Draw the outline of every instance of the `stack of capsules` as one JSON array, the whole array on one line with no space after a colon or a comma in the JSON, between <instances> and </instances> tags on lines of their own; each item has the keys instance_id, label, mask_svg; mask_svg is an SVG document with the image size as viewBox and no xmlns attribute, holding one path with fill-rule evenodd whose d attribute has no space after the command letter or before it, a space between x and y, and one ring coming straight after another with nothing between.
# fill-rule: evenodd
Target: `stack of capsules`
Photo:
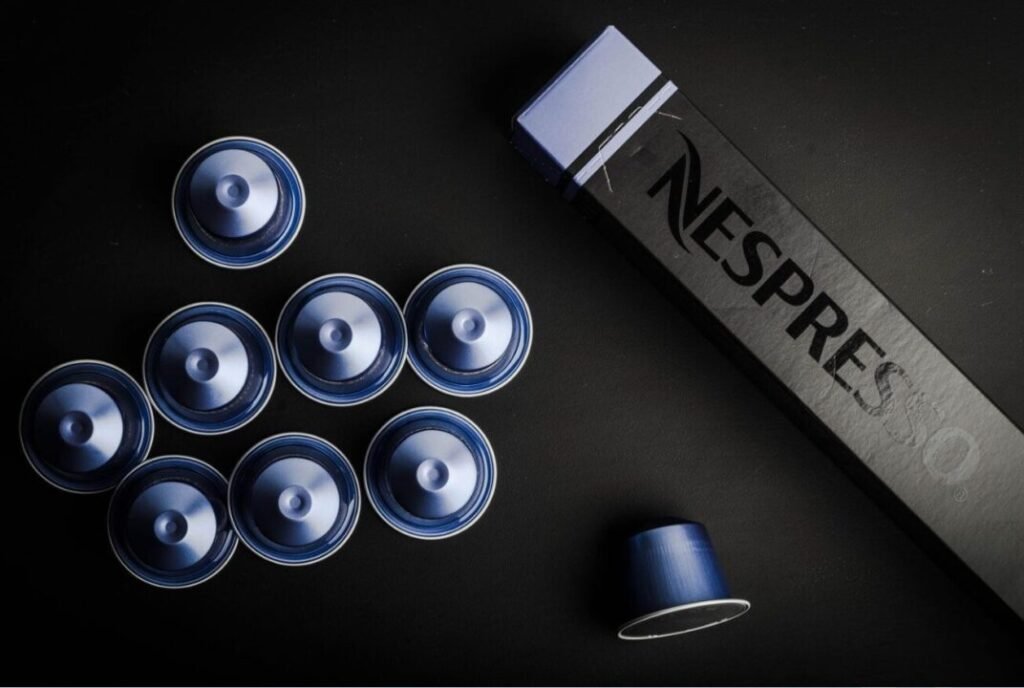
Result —
<instances>
[{"instance_id":1,"label":"stack of capsules","mask_svg":"<svg viewBox=\"0 0 1024 688\"><path fill-rule=\"evenodd\" d=\"M354 274L326 274L303 285L283 304L273 339L252 316L229 304L210 302L190 304L171 313L154 330L144 350L141 387L127 372L102 361L77 360L52 369L33 385L23 402L19 424L22 447L31 467L50 484L73 493L95 493L113 489L106 525L114 554L130 573L146 583L167 588L187 588L209 579L229 562L239 539L257 555L280 565L303 565L322 560L339 549L350 537L361 513L362 490L353 466L339 449L323 438L301 433L274 434L243 454L228 479L196 457L173 455L148 458L155 431L154 410L175 427L200 435L225 434L255 419L269 402L279 370L298 391L315 402L338 407L365 403L382 393L395 381L406 361L424 382L443 393L466 397L487 394L508 383L525 364L532 338L532 319L522 294L508 279L491 269L463 263L433 272L415 288L402 308L377 282ZM482 516L494 493L497 470L493 448L481 429L466 416L441 407L418 407L396 415L375 434L366 452L362 484L372 507L390 527L419 539L444 539L466 530ZM305 209L305 192L295 166L277 149L257 139L234 137L213 141L192 154L179 172L173 190L173 216L179 232L193 252L217 266L238 269L260 266L284 252L300 231Z\"/></svg>"}]
</instances>

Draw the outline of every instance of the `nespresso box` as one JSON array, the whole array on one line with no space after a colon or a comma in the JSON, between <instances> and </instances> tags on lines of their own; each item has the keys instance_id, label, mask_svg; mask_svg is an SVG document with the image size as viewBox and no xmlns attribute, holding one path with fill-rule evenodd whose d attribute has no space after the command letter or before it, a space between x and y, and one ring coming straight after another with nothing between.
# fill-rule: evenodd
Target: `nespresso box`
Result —
<instances>
[{"instance_id":1,"label":"nespresso box","mask_svg":"<svg viewBox=\"0 0 1024 688\"><path fill-rule=\"evenodd\" d=\"M1024 434L866 277L686 99L660 71L613 26L588 44L515 118L513 145L563 194L622 238L655 279L693 308L701 320L762 377L843 454L863 464L912 517L967 566L1019 616L1024 617Z\"/></svg>"}]
</instances>

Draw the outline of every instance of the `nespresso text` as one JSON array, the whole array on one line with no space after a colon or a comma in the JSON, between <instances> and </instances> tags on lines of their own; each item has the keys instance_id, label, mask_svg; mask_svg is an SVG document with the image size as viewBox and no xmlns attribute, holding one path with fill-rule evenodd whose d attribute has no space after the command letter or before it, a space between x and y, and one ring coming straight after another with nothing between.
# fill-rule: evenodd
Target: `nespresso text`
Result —
<instances>
[{"instance_id":1,"label":"nespresso text","mask_svg":"<svg viewBox=\"0 0 1024 688\"><path fill-rule=\"evenodd\" d=\"M669 230L685 252L693 254L690 243L719 265L733 283L751 290L750 298L761 307L774 298L798 310L784 330L793 340L807 339L807 354L871 417L879 418L888 434L899 442L915 448L923 446L923 463L933 476L949 485L963 482L977 467L981 456L975 438L960 428L942 427L944 413L917 389L904 367L888 359L885 351L864 328L851 325L849 315L829 293L817 287L809 274L782 250L773 237L755 228L755 221L717 185L704 192L701 182L701 159L690 138L678 131L684 143L684 153L646 191L651 199L667 196L667 221ZM742 259L724 259L712 245L739 241ZM854 381L857 371L865 371L873 358L872 390L866 391Z\"/></svg>"}]
</instances>

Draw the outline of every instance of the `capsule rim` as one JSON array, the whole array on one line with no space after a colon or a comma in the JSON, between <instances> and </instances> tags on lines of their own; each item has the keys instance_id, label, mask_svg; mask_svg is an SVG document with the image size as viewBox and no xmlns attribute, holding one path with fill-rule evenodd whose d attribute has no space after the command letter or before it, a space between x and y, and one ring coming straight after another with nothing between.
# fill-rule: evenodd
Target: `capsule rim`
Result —
<instances>
[{"instance_id":1,"label":"capsule rim","mask_svg":"<svg viewBox=\"0 0 1024 688\"><path fill-rule=\"evenodd\" d=\"M427 284L440 274L458 269L469 268L483 271L508 286L517 297L522 306L527 329L523 353L515 363L509 367L503 378L496 383L479 390L464 390L442 381L419 362L415 346L408 347L407 359L415 374L426 384L436 390L453 397L468 398L484 396L500 389L512 381L519 373L526 363L532 347L534 326L532 315L528 303L519 288L509 279L497 270L475 263L457 263L440 268L429 274L414 287L403 305L402 312L408 330L409 307L412 301Z\"/></svg>"},{"instance_id":2,"label":"capsule rim","mask_svg":"<svg viewBox=\"0 0 1024 688\"><path fill-rule=\"evenodd\" d=\"M358 475L345 454L333 443L323 437L304 432L295 431L277 433L264 438L256 443L245 452L235 465L228 480L228 514L233 530L249 551L266 561L279 565L295 568L311 565L322 561L333 555L345 545L356 530L362 510L362 492ZM311 559L299 561L278 559L260 551L248 540L244 530L238 527L233 495L238 472L244 461L263 445L281 437L300 437L324 444L338 455L350 471L355 494L355 503L352 522L345 535L327 551Z\"/></svg>"},{"instance_id":3,"label":"capsule rim","mask_svg":"<svg viewBox=\"0 0 1024 688\"><path fill-rule=\"evenodd\" d=\"M144 577L130 568L121 556L114 542L112 530L112 517L115 498L121 488L134 473L144 467L148 469L153 464L159 461L171 459L182 459L187 462L191 462L207 469L217 476L227 486L227 481L220 471L207 462L192 456L183 454L164 454L145 461L134 467L118 484L109 502L107 510L107 534L108 542L116 559L125 570L138 580L157 588L178 590L194 587L207 581L222 571L234 556L240 539L229 516L228 521L231 527L231 537L232 541L227 552L222 561L209 572L200 578L190 582L177 585L161 583Z\"/></svg>"},{"instance_id":4,"label":"capsule rim","mask_svg":"<svg viewBox=\"0 0 1024 688\"><path fill-rule=\"evenodd\" d=\"M705 629L731 621L747 613L751 607L751 603L747 600L740 598L716 598L714 599L706 600L668 607L648 613L632 619L621 626L616 633L619 639L630 641L638 641L651 640L675 636ZM643 636L627 635L630 629L651 620L677 612L697 609L718 604L736 605L735 612L723 619L715 621L699 626L671 632Z\"/></svg>"},{"instance_id":5,"label":"capsule rim","mask_svg":"<svg viewBox=\"0 0 1024 688\"><path fill-rule=\"evenodd\" d=\"M387 525L402 534L415 539L427 541L443 540L462 533L476 523L489 508L496 491L498 472L496 456L489 439L479 426L465 415L444 407L425 405L411 408L396 414L383 424L370 441L364 459L363 485L372 508ZM444 415L454 416L468 424L478 435L487 449L491 472L491 483L484 500L472 518L450 531L429 535L410 530L395 519L389 517L390 511L377 501L376 488L371 486L369 467L372 453L380 436L402 417L421 411L440 412Z\"/></svg>"},{"instance_id":6,"label":"capsule rim","mask_svg":"<svg viewBox=\"0 0 1024 688\"><path fill-rule=\"evenodd\" d=\"M99 494L113 490L136 468L149 460L149 456L155 437L156 424L152 401L146 389L125 370L109 362L97 359L84 358L69 361L52 367L37 378L24 396L19 410L18 423L19 444L23 455L34 472L48 484L69 494ZM29 453L22 430L27 403L39 385L52 375L65 368L82 364L93 364L107 367L120 374L140 393L145 402L146 418L149 424L148 441L140 459L120 478L108 486L91 489L77 489L55 481L49 476L43 473Z\"/></svg>"},{"instance_id":7,"label":"capsule rim","mask_svg":"<svg viewBox=\"0 0 1024 688\"><path fill-rule=\"evenodd\" d=\"M272 397L277 383L276 361L273 355L274 345L262 324L248 312L236 306L224 302L212 301L199 301L180 307L165 317L151 332L143 352L142 363L142 378L146 395L151 405L161 417L175 427L195 435L204 436L216 436L232 432L248 424L260 415ZM225 428L214 430L204 429L184 424L174 419L160 407L156 397L151 391L147 372L147 363L153 339L166 323L183 311L204 306L214 306L226 308L236 312L255 324L271 351L269 370L270 381L264 398L242 421Z\"/></svg>"},{"instance_id":8,"label":"capsule rim","mask_svg":"<svg viewBox=\"0 0 1024 688\"><path fill-rule=\"evenodd\" d=\"M409 342L408 332L403 310L391 293L376 281L355 273L338 272L325 274L307 281L292 293L281 308L275 326L273 344L276 358L284 376L294 388L304 396L323 405L337 408L354 406L371 401L385 392L395 383L400 375L408 358ZM402 334L401 352L396 356L397 362L380 389L368 396L351 400L338 401L320 397L308 391L294 378L285 363L280 344L280 335L285 313L299 294L318 282L334 278L352 278L366 283L380 290L398 315L399 327Z\"/></svg>"},{"instance_id":9,"label":"capsule rim","mask_svg":"<svg viewBox=\"0 0 1024 688\"><path fill-rule=\"evenodd\" d=\"M237 270L251 269L265 264L285 253L300 233L307 209L307 197L304 185L296 167L289 157L273 145L259 138L241 135L228 135L209 141L193 151L177 171L171 193L171 209L176 229L187 246L204 261L222 268ZM184 172L198 156L211 147L230 141L248 142L264 147L281 158L299 189L300 206L297 218L294 222L295 228L290 231L290 237L276 249L264 258L250 262L233 263L215 258L213 252L205 252L205 247L195 241L189 228L183 226L178 210L177 196Z\"/></svg>"}]
</instances>

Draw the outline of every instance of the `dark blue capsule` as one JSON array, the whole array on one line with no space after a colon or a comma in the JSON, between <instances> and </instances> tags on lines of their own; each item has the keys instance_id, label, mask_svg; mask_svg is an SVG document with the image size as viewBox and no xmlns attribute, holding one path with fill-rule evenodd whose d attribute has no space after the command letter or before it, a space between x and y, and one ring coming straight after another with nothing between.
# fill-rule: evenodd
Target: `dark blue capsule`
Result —
<instances>
[{"instance_id":1,"label":"dark blue capsule","mask_svg":"<svg viewBox=\"0 0 1024 688\"><path fill-rule=\"evenodd\" d=\"M281 151L263 141L246 137L227 137L208 143L190 156L178 173L172 193L173 216L179 232L190 248L206 261L228 268L250 268L266 263L284 252L299 233L305 212L305 192L296 168Z\"/></svg>"},{"instance_id":2,"label":"dark blue capsule","mask_svg":"<svg viewBox=\"0 0 1024 688\"><path fill-rule=\"evenodd\" d=\"M32 468L49 483L64 490L81 493L100 492L114 487L128 471L145 459L151 447L154 435L153 413L143 390L125 371L100 361L81 360L64 364L44 374L30 389L22 405L19 423L21 446Z\"/></svg>"},{"instance_id":3,"label":"dark blue capsule","mask_svg":"<svg viewBox=\"0 0 1024 688\"><path fill-rule=\"evenodd\" d=\"M404 310L410 340L409 359L413 369L429 386L455 396L471 397L489 393L508 383L521 369L528 355L532 339L532 319L524 297L508 279L491 269L474 265L455 265L435 272L417 286L407 301Z\"/></svg>"},{"instance_id":4,"label":"dark blue capsule","mask_svg":"<svg viewBox=\"0 0 1024 688\"><path fill-rule=\"evenodd\" d=\"M367 452L364 475L368 497L374 509L387 524L409 536L422 539L439 539L452 536L467 529L481 517L489 504L495 489L497 470L493 449L480 428L463 415L439 407L421 407L399 414L386 423L372 440Z\"/></svg>"},{"instance_id":5,"label":"dark blue capsule","mask_svg":"<svg viewBox=\"0 0 1024 688\"><path fill-rule=\"evenodd\" d=\"M273 347L265 331L252 317L235 307L217 303L196 303L175 311L156 328L147 345L144 357L144 383L157 411L176 427L198 434L220 434L237 428L252 420L264 407L272 394L276 371Z\"/></svg>"},{"instance_id":6,"label":"dark blue capsule","mask_svg":"<svg viewBox=\"0 0 1024 688\"><path fill-rule=\"evenodd\" d=\"M248 451L236 467L230 479L229 504L232 521L242 541L256 554L272 562L285 565L304 565L320 561L337 551L351 536L359 517L361 501L357 477L346 457L334 446L321 438L301 433L287 433L267 438Z\"/></svg>"},{"instance_id":7,"label":"dark blue capsule","mask_svg":"<svg viewBox=\"0 0 1024 688\"><path fill-rule=\"evenodd\" d=\"M704 525L692 522L679 522L648 529L634 534L626 541L627 596L630 620L620 628L618 634L621 639L638 640L664 637L702 629L734 619L750 609L749 601L731 597Z\"/></svg>"},{"instance_id":8,"label":"dark blue capsule","mask_svg":"<svg viewBox=\"0 0 1024 688\"><path fill-rule=\"evenodd\" d=\"M129 473L113 494L108 515L108 534L115 555L130 573L145 582L158 587L171 588L191 587L209 579L227 565L237 546L237 539L231 527L226 506L227 481L219 472L204 462L185 456L164 456L148 461Z\"/></svg>"},{"instance_id":9,"label":"dark blue capsule","mask_svg":"<svg viewBox=\"0 0 1024 688\"><path fill-rule=\"evenodd\" d=\"M397 378L405 362L407 342L404 320L398 304L381 286L365 278L348 274L334 274L318 278L301 287L286 303L279 318L276 330L277 353L285 376L300 392L316 401L332 406L348 406L368 401L385 391Z\"/></svg>"}]
</instances>

